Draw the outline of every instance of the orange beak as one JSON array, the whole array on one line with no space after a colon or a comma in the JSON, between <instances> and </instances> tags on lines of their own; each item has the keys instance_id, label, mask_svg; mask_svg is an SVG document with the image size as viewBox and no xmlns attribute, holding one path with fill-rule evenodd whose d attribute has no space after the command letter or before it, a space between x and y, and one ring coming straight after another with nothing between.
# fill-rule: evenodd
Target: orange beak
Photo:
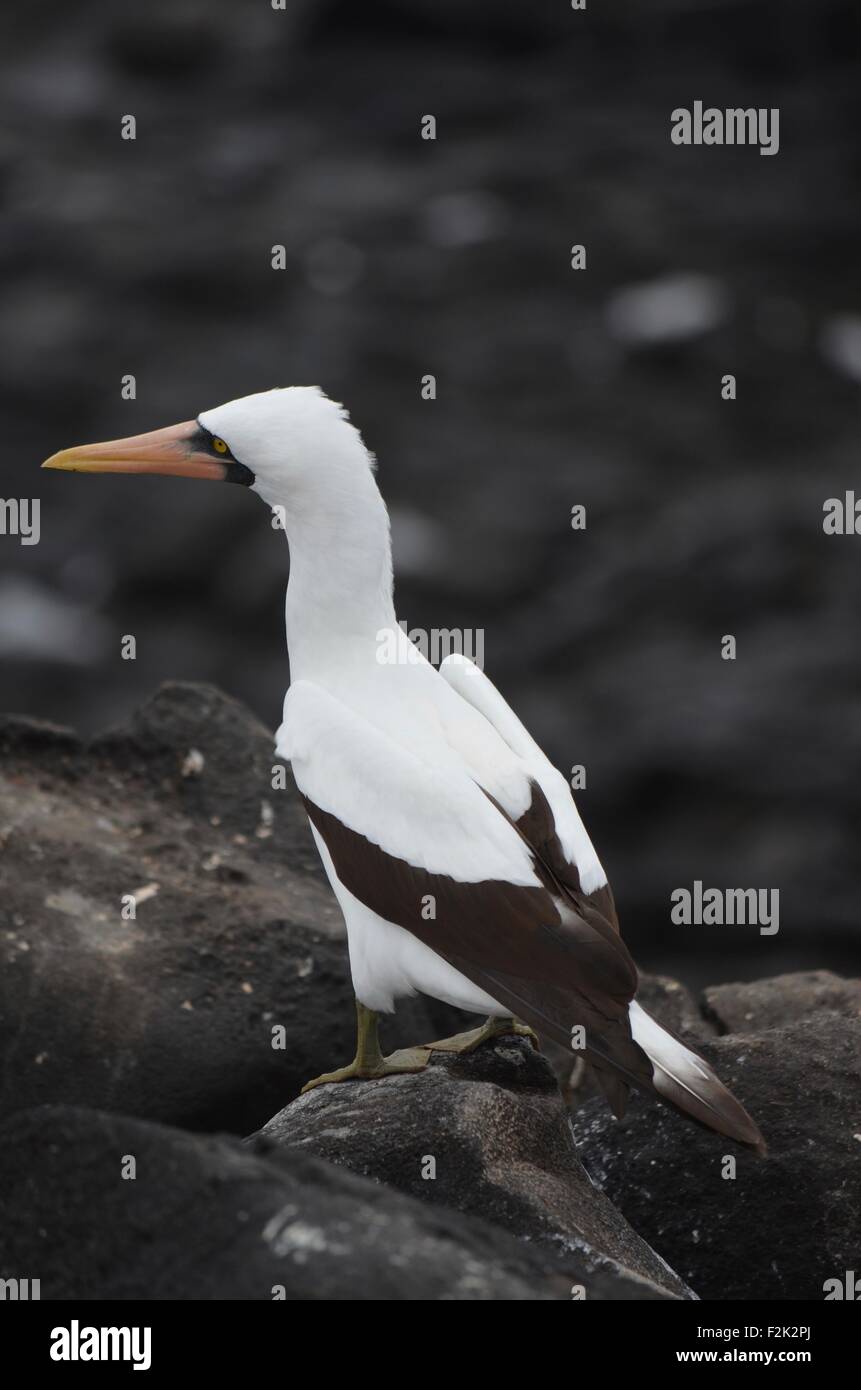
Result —
<instances>
[{"instance_id":1,"label":"orange beak","mask_svg":"<svg viewBox=\"0 0 861 1390\"><path fill-rule=\"evenodd\" d=\"M79 446L56 453L42 463L43 468L82 472L156 474L225 481L230 475L230 465L202 447L202 433L196 421L192 420L144 434L97 444Z\"/></svg>"}]
</instances>

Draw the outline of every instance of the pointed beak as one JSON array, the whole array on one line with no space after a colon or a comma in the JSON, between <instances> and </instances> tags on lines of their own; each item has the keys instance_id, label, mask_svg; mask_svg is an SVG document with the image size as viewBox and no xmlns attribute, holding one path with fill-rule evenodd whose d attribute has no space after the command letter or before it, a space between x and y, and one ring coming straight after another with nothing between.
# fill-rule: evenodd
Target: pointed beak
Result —
<instances>
[{"instance_id":1,"label":"pointed beak","mask_svg":"<svg viewBox=\"0 0 861 1390\"><path fill-rule=\"evenodd\" d=\"M68 449L55 454L43 462L42 468L79 472L157 474L224 481L230 476L228 465L199 448L200 431L197 421L193 420L136 436Z\"/></svg>"}]
</instances>

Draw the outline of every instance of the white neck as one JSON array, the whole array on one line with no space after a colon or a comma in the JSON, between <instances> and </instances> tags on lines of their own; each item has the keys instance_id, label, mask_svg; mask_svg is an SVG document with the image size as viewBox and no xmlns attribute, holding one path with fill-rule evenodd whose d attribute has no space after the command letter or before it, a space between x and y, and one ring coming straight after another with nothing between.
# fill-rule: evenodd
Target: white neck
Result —
<instances>
[{"instance_id":1,"label":"white neck","mask_svg":"<svg viewBox=\"0 0 861 1390\"><path fill-rule=\"evenodd\" d=\"M379 630L394 626L393 583L388 512L370 468L354 470L324 497L312 492L302 498L293 497L283 511L290 550L290 572L285 612L292 679L321 677L338 661L345 647L375 660Z\"/></svg>"}]
</instances>

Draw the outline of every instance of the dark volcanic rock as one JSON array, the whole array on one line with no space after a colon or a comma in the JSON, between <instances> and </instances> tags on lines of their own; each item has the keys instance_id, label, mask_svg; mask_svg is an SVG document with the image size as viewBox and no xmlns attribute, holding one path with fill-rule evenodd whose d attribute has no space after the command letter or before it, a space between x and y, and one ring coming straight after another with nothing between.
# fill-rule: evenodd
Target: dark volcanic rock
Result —
<instances>
[{"instance_id":1,"label":"dark volcanic rock","mask_svg":"<svg viewBox=\"0 0 861 1390\"><path fill-rule=\"evenodd\" d=\"M695 1046L698 1038L711 1035L717 1031L714 1025L704 1017L690 991L678 981L667 976L641 973L637 995L638 1002L663 1026L682 1036L690 1039Z\"/></svg>"},{"instance_id":2,"label":"dark volcanic rock","mask_svg":"<svg viewBox=\"0 0 861 1390\"><path fill-rule=\"evenodd\" d=\"M823 1282L857 1266L861 1116L859 986L824 973L708 989L702 1015L675 981L645 976L641 995L650 1012L700 1046L759 1121L772 1150L764 1162L736 1152L736 1180L722 1177L725 1144L662 1107L634 1097L628 1119L618 1126L601 1101L587 1101L574 1120L592 1187L577 1157L549 1067L525 1042L511 1039L461 1059L437 1056L423 1074L321 1089L282 1109L308 1077L350 1058L354 1039L352 997L341 917L324 881L293 790L272 790L272 737L243 707L209 687L169 685L121 728L86 744L68 730L17 718L0 723L0 1101L7 1123L0 1141L0 1187L6 1222L3 1264L40 1270L44 1297L268 1297L277 1283L293 1298L564 1298L581 1283L588 1298L684 1298L687 1290L663 1259L702 1297L821 1298ZM455 1031L457 1016L431 1001L404 1002L383 1041L391 1047ZM250 1146L157 1127L147 1121L248 1132L279 1112ZM118 1176L126 1154L138 1160L134 1183ZM133 921L122 915L129 894L138 900ZM286 1049L271 1046L283 1026Z\"/></svg>"},{"instance_id":3,"label":"dark volcanic rock","mask_svg":"<svg viewBox=\"0 0 861 1390\"><path fill-rule=\"evenodd\" d=\"M699 1042L699 1046L758 1121L769 1145L768 1158L759 1159L688 1123L667 1108L633 1096L627 1118L619 1125L598 1102L589 1101L574 1118L575 1139L588 1172L631 1223L704 1298L822 1299L824 1281L858 1267L861 1228L861 1020L849 1010L797 1017L775 1028ZM790 980L745 987L763 998L781 993L789 1004L797 1003L797 984ZM724 1177L729 1153L736 1159L736 1178Z\"/></svg>"},{"instance_id":4,"label":"dark volcanic rock","mask_svg":"<svg viewBox=\"0 0 861 1390\"><path fill-rule=\"evenodd\" d=\"M304 1080L354 1055L353 999L340 914L325 882L294 789L272 791L273 738L241 705L209 687L167 684L122 728L85 746L68 730L12 718L0 725L0 1108L4 1112L41 1103L84 1104L192 1127L248 1132L297 1093ZM406 1002L386 1034L396 1046L451 1031L453 1012L418 1001ZM137 897L136 920L123 920L125 895ZM273 1050L273 1028L285 1028L286 1049Z\"/></svg>"},{"instance_id":5,"label":"dark volcanic rock","mask_svg":"<svg viewBox=\"0 0 861 1390\"><path fill-rule=\"evenodd\" d=\"M299 1150L254 1154L234 1140L190 1134L144 1122L66 1107L48 1107L14 1116L0 1130L0 1269L39 1271L42 1299L410 1300L567 1300L582 1271L574 1254L535 1248L478 1219L431 1207ZM592 1298L662 1298L656 1287L607 1273L596 1273L588 1289ZM132 1157L135 1163L135 1178L122 1177Z\"/></svg>"},{"instance_id":6,"label":"dark volcanic rock","mask_svg":"<svg viewBox=\"0 0 861 1390\"><path fill-rule=\"evenodd\" d=\"M428 1202L487 1219L540 1247L568 1254L580 1264L588 1298L595 1274L612 1273L622 1282L644 1280L684 1297L690 1293L593 1185L577 1157L565 1108L548 1063L524 1040L511 1037L462 1057L436 1054L425 1071L371 1082L334 1084L306 1094L275 1116L257 1137L282 1145L289 1154L299 1147Z\"/></svg>"},{"instance_id":7,"label":"dark volcanic rock","mask_svg":"<svg viewBox=\"0 0 861 1390\"><path fill-rule=\"evenodd\" d=\"M720 985L704 990L704 1010L716 1023L723 1033L755 1033L827 1010L837 1012L856 1019L861 1015L861 980L845 979L827 971L797 973L759 981Z\"/></svg>"}]
</instances>

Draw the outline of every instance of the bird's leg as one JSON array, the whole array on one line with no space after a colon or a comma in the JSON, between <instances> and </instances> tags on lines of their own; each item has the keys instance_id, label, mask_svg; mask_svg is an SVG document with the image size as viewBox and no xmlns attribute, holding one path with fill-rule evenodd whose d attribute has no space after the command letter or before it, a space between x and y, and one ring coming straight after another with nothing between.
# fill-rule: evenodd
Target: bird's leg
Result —
<instances>
[{"instance_id":1,"label":"bird's leg","mask_svg":"<svg viewBox=\"0 0 861 1390\"><path fill-rule=\"evenodd\" d=\"M378 1014L364 1005L356 998L357 1026L356 1056L348 1066L321 1075L305 1084L302 1089L304 1093L320 1085L351 1080L376 1079L390 1075L421 1071L427 1064L430 1057L429 1049L422 1047L400 1049L387 1056L383 1055L378 1041Z\"/></svg>"},{"instance_id":2,"label":"bird's leg","mask_svg":"<svg viewBox=\"0 0 861 1390\"><path fill-rule=\"evenodd\" d=\"M540 1050L539 1039L532 1028L510 1017L498 1017L490 1016L482 1026L426 1045L432 1051L440 1051L459 1054L469 1053L485 1042L494 1040L504 1035L513 1035L528 1037L536 1049Z\"/></svg>"}]
</instances>

